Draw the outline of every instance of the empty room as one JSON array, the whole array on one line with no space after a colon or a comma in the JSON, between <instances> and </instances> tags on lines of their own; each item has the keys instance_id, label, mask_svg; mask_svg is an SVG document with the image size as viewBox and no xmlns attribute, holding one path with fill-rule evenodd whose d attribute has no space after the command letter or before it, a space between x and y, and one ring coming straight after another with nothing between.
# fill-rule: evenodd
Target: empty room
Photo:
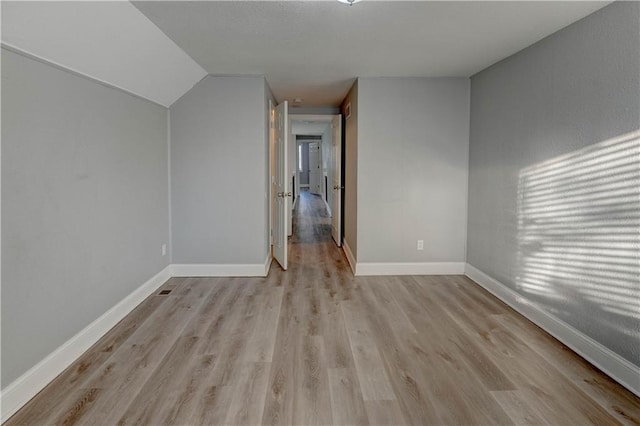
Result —
<instances>
[{"instance_id":1,"label":"empty room","mask_svg":"<svg viewBox=\"0 0 640 426\"><path fill-rule=\"evenodd\" d=\"M351 0L257 1L1 1L0 273L1 419L2 425L524 425L640 425L640 1L405 1Z\"/></svg>"}]
</instances>

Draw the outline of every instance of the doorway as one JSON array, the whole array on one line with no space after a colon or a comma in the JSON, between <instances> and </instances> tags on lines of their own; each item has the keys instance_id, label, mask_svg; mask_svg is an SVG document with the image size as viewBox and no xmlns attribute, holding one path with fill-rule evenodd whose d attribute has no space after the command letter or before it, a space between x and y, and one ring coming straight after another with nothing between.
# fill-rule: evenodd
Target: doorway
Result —
<instances>
[{"instance_id":1,"label":"doorway","mask_svg":"<svg viewBox=\"0 0 640 426\"><path fill-rule=\"evenodd\" d=\"M332 236L337 246L342 247L343 201L343 151L342 115L290 115L291 135L290 140L294 141L293 158L296 175L294 193L300 195L306 190L311 194L317 195L324 204L331 222ZM293 208L297 207L298 196L293 202Z\"/></svg>"},{"instance_id":2,"label":"doorway","mask_svg":"<svg viewBox=\"0 0 640 426\"><path fill-rule=\"evenodd\" d=\"M343 148L342 115L289 115L288 120L289 134L287 167L289 171L288 189L294 196L288 214L289 234L289 243L293 245L303 242L308 243L313 241L330 243L334 247L342 247L343 197L343 175L342 152ZM274 175L274 166L272 161L271 174L273 183ZM272 189L271 202L276 201ZM272 232L275 221L271 218ZM276 214L275 209L270 209L272 215Z\"/></svg>"},{"instance_id":3,"label":"doorway","mask_svg":"<svg viewBox=\"0 0 640 426\"><path fill-rule=\"evenodd\" d=\"M295 135L297 147L296 154L296 182L298 182L296 190L297 193L307 190L313 194L319 195L326 200L326 189L324 183L327 173L327 162L323 158L322 146L323 144L322 136L304 135Z\"/></svg>"}]
</instances>

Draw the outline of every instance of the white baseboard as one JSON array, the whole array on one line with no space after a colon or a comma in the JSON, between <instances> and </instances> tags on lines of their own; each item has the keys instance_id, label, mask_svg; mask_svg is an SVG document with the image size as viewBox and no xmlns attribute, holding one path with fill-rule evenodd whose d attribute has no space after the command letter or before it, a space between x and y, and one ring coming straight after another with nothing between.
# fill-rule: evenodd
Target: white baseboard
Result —
<instances>
[{"instance_id":1,"label":"white baseboard","mask_svg":"<svg viewBox=\"0 0 640 426\"><path fill-rule=\"evenodd\" d=\"M1 395L2 402L1 413L2 422L4 422L39 392L57 376L61 373L146 298L170 278L170 267L168 266L146 282L50 354L2 390Z\"/></svg>"},{"instance_id":2,"label":"white baseboard","mask_svg":"<svg viewBox=\"0 0 640 426\"><path fill-rule=\"evenodd\" d=\"M330 206L327 200L324 197L322 198L327 209L327 210L329 217L332 217L332 211Z\"/></svg>"},{"instance_id":3,"label":"white baseboard","mask_svg":"<svg viewBox=\"0 0 640 426\"><path fill-rule=\"evenodd\" d=\"M263 275L264 277L268 276L273 259L273 258L270 250L270 252L265 261L264 267L264 271Z\"/></svg>"},{"instance_id":4,"label":"white baseboard","mask_svg":"<svg viewBox=\"0 0 640 426\"><path fill-rule=\"evenodd\" d=\"M39 392L50 382L70 365L140 303L171 277L200 276L267 276L273 258L269 255L263 264L227 265L214 264L170 265L150 279L106 312L1 391L1 422L5 421ZM439 274L446 275L463 273L468 277L561 341L636 395L640 396L640 369L622 357L555 317L551 315L508 287L468 264L460 263L357 263L346 240L342 245L354 275L412 275Z\"/></svg>"},{"instance_id":5,"label":"white baseboard","mask_svg":"<svg viewBox=\"0 0 640 426\"><path fill-rule=\"evenodd\" d=\"M350 248L346 239L347 238L343 238L343 242L342 247L352 271L355 276L356 274L356 261L354 256Z\"/></svg>"},{"instance_id":6,"label":"white baseboard","mask_svg":"<svg viewBox=\"0 0 640 426\"><path fill-rule=\"evenodd\" d=\"M465 263L461 262L436 262L414 263L403 262L393 263L376 263L358 262L356 265L356 271L355 275L360 276L369 276L374 275L378 276L385 275L459 275L464 274L465 268Z\"/></svg>"},{"instance_id":7,"label":"white baseboard","mask_svg":"<svg viewBox=\"0 0 640 426\"><path fill-rule=\"evenodd\" d=\"M173 277L260 277L265 276L268 271L267 261L263 264L175 264L171 265L171 273Z\"/></svg>"},{"instance_id":8,"label":"white baseboard","mask_svg":"<svg viewBox=\"0 0 640 426\"><path fill-rule=\"evenodd\" d=\"M636 366L622 357L556 317L550 314L510 288L467 263L465 269L465 275L553 336L635 394L640 397L640 368Z\"/></svg>"},{"instance_id":9,"label":"white baseboard","mask_svg":"<svg viewBox=\"0 0 640 426\"><path fill-rule=\"evenodd\" d=\"M198 264L176 265L170 265L150 279L86 327L1 391L1 422L5 421L10 417L77 359L138 305L171 277L206 276L212 277L233 276L267 276L272 262L270 254L263 264L227 265L214 264L206 265Z\"/></svg>"}]
</instances>

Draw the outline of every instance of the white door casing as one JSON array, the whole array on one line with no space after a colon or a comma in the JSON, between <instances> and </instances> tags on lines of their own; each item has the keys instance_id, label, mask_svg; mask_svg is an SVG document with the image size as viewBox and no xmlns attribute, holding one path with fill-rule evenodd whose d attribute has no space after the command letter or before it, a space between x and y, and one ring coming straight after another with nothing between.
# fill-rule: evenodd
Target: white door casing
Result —
<instances>
[{"instance_id":1,"label":"white door casing","mask_svg":"<svg viewBox=\"0 0 640 426\"><path fill-rule=\"evenodd\" d=\"M332 231L332 236L339 248L342 244L342 214L341 210L343 186L342 181L342 120L341 115L336 115L332 121L332 146L331 163L333 172L332 179L332 187L333 193L331 209L332 211L331 225Z\"/></svg>"},{"instance_id":2,"label":"white door casing","mask_svg":"<svg viewBox=\"0 0 640 426\"><path fill-rule=\"evenodd\" d=\"M291 196L289 185L289 176L288 145L289 141L288 108L287 100L283 102L275 108L275 154L276 198L274 229L274 245L273 249L274 257L282 267L283 269L287 270L288 254L288 236L290 212Z\"/></svg>"}]
</instances>

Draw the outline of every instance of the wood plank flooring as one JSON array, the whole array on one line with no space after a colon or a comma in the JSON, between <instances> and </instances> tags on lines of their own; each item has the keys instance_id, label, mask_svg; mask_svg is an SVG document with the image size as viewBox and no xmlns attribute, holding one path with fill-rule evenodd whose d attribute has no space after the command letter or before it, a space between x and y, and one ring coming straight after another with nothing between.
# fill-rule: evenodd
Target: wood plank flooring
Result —
<instances>
[{"instance_id":1,"label":"wood plank flooring","mask_svg":"<svg viewBox=\"0 0 640 426\"><path fill-rule=\"evenodd\" d=\"M7 425L89 424L94 425L163 424L190 425L252 425L263 424L312 425L405 425L541 424L564 425L640 425L640 400L553 338L463 276L353 277L343 254L331 240L330 221L320 198L303 192L296 211L290 255L290 269L286 273L274 264L267 278L183 278L169 280L8 421ZM171 290L169 295L159 295L161 290Z\"/></svg>"}]
</instances>

